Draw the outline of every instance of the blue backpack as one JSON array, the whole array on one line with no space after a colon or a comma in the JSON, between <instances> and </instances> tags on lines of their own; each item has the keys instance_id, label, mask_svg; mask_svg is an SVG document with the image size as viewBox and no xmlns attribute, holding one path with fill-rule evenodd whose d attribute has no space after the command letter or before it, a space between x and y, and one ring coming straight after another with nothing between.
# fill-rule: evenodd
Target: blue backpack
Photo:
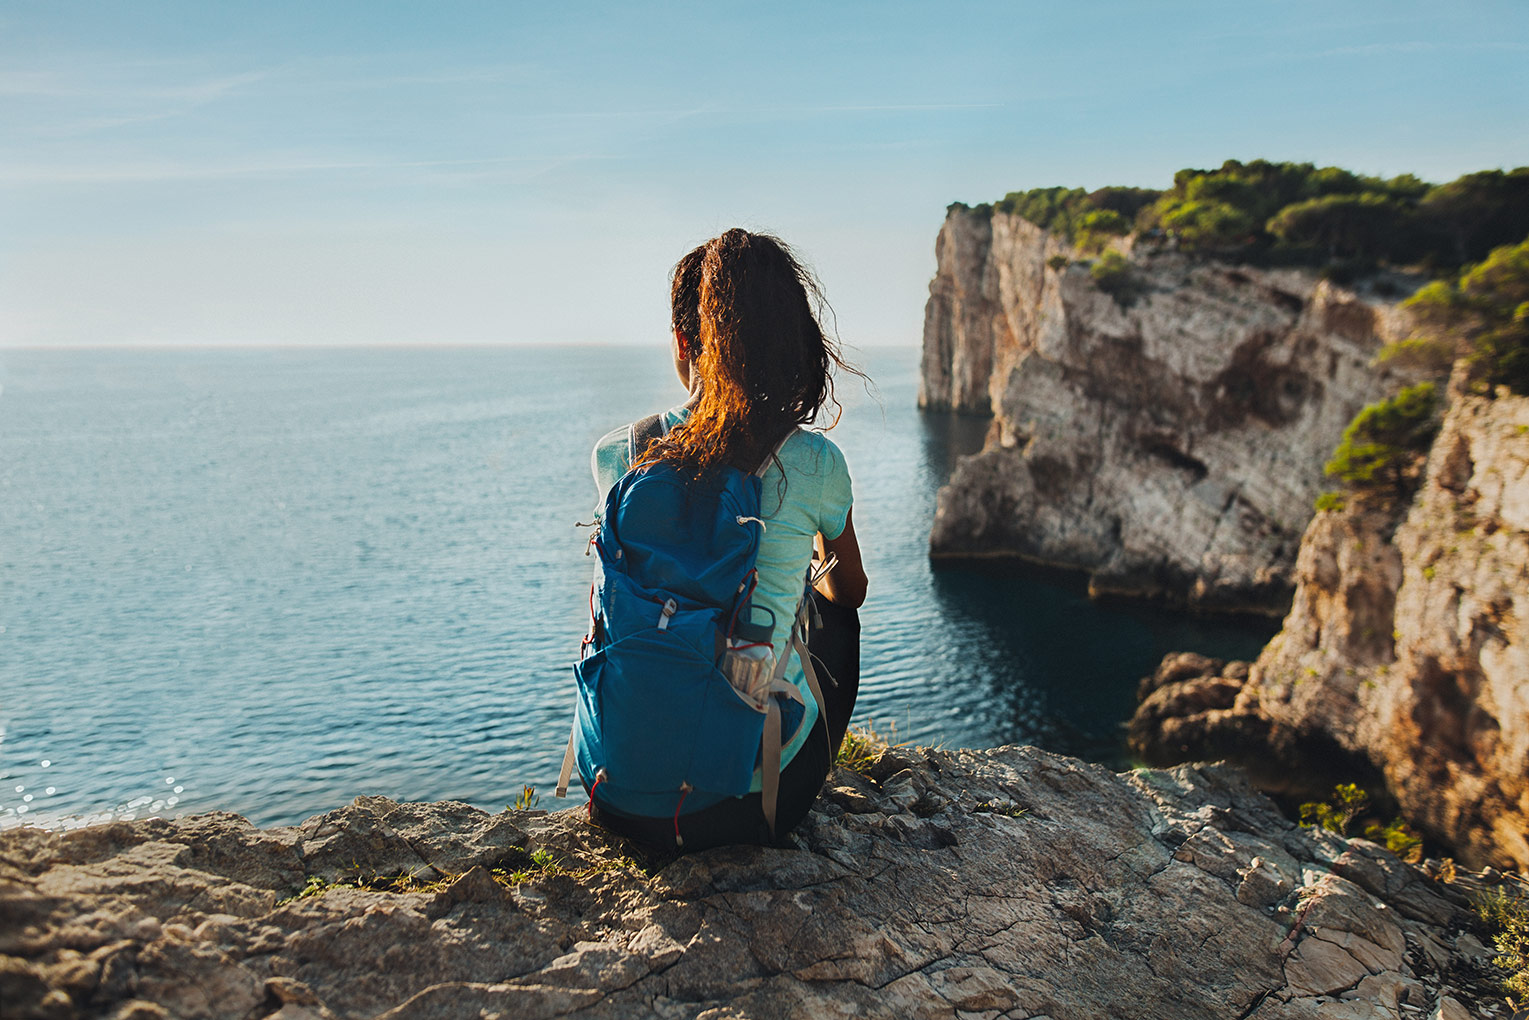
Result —
<instances>
[{"instance_id":1,"label":"blue backpack","mask_svg":"<svg viewBox=\"0 0 1529 1020\"><path fill-rule=\"evenodd\" d=\"M760 535L767 525L761 518L762 476L781 446L752 474L725 465L696 480L665 462L636 463L652 438L662 434L663 418L654 415L629 428L630 469L608 492L590 545L597 558L591 596L591 624L574 670L577 686L576 715L555 794L563 797L575 764L591 799L631 816L675 818L679 845L678 817L749 792L757 768L765 819L773 835L782 746L803 720L806 708L796 687L782 677L795 649L821 711L823 702L804 639L807 598L798 606L785 653L776 661L771 641L778 623L766 609L751 605Z\"/></svg>"}]
</instances>

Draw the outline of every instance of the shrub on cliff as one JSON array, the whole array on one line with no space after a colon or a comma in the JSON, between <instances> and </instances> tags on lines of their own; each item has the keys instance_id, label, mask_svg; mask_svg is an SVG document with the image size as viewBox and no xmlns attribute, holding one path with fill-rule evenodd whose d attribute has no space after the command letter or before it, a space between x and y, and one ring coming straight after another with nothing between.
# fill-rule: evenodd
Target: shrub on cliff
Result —
<instances>
[{"instance_id":1,"label":"shrub on cliff","mask_svg":"<svg viewBox=\"0 0 1529 1020\"><path fill-rule=\"evenodd\" d=\"M1119 251L1107 250L1090 267L1090 276L1101 291L1107 293L1122 307L1129 307L1141 293L1141 284L1131 271L1129 263Z\"/></svg>"},{"instance_id":2,"label":"shrub on cliff","mask_svg":"<svg viewBox=\"0 0 1529 1020\"><path fill-rule=\"evenodd\" d=\"M1507 973L1503 986L1508 994L1519 997L1520 1004L1529 1003L1529 896L1510 892L1500 885L1497 889L1484 891L1475 898L1475 906L1479 915L1494 932L1493 943L1499 954L1493 962Z\"/></svg>"},{"instance_id":3,"label":"shrub on cliff","mask_svg":"<svg viewBox=\"0 0 1529 1020\"><path fill-rule=\"evenodd\" d=\"M1162 193L1152 189L1125 187L1105 187L1090 193L1081 188L1068 188L1057 186L1010 193L994 206L998 211L1019 215L1038 226L1063 237L1082 248L1098 251L1112 238L1129 233L1139 211Z\"/></svg>"},{"instance_id":4,"label":"shrub on cliff","mask_svg":"<svg viewBox=\"0 0 1529 1020\"><path fill-rule=\"evenodd\" d=\"M1529 239L1517 245L1498 248L1479 264L1463 271L1454 281L1438 281L1423 287L1403 304L1414 313L1420 335L1406 342L1416 348L1431 344L1436 349L1445 346L1470 361L1472 378L1487 393L1500 384L1519 394L1529 393Z\"/></svg>"},{"instance_id":5,"label":"shrub on cliff","mask_svg":"<svg viewBox=\"0 0 1529 1020\"><path fill-rule=\"evenodd\" d=\"M1084 213L1075 220L1074 227L1074 243L1080 249L1086 251L1101 251L1112 239L1130 233L1130 222L1118 211L1106 209L1095 209Z\"/></svg>"},{"instance_id":6,"label":"shrub on cliff","mask_svg":"<svg viewBox=\"0 0 1529 1020\"><path fill-rule=\"evenodd\" d=\"M1082 188L1066 188L1058 186L1009 193L993 207L998 211L1015 214L1046 230L1063 235L1071 241L1074 215L1079 213L1088 193Z\"/></svg>"},{"instance_id":7,"label":"shrub on cliff","mask_svg":"<svg viewBox=\"0 0 1529 1020\"><path fill-rule=\"evenodd\" d=\"M1511 171L1491 170L1464 175L1451 182L1431 188L1419 201L1420 213L1439 238L1439 264L1456 266L1480 260L1496 247L1517 242L1529 233L1529 167L1520 167Z\"/></svg>"},{"instance_id":8,"label":"shrub on cliff","mask_svg":"<svg viewBox=\"0 0 1529 1020\"><path fill-rule=\"evenodd\" d=\"M1270 243L1263 225L1284 207L1292 203L1326 195L1356 192L1362 188L1362 179L1340 168L1317 168L1309 163L1276 163L1260 159L1247 163L1229 159L1217 170L1184 169L1175 174L1174 187L1138 220L1138 227L1160 227L1177 235L1182 245L1201 250L1241 249Z\"/></svg>"},{"instance_id":9,"label":"shrub on cliff","mask_svg":"<svg viewBox=\"0 0 1529 1020\"><path fill-rule=\"evenodd\" d=\"M1415 481L1417 468L1439 427L1436 387L1431 381L1405 388L1393 397L1366 406L1349 424L1332 458L1325 467L1326 474L1341 480L1354 491L1382 497L1394 496L1399 500L1408 495Z\"/></svg>"},{"instance_id":10,"label":"shrub on cliff","mask_svg":"<svg viewBox=\"0 0 1529 1020\"><path fill-rule=\"evenodd\" d=\"M1225 250L1243 247L1254 241L1255 221L1248 212L1231 203L1220 201L1187 200L1173 205L1162 213L1159 219L1161 227L1177 237L1183 246L1192 250L1207 251Z\"/></svg>"}]
</instances>

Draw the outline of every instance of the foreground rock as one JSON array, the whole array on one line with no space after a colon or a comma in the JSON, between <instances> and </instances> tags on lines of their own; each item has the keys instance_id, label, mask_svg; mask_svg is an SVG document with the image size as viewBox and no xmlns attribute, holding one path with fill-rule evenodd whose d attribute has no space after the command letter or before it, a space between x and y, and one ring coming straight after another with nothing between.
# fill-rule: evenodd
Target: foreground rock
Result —
<instances>
[{"instance_id":1,"label":"foreground rock","mask_svg":"<svg viewBox=\"0 0 1529 1020\"><path fill-rule=\"evenodd\" d=\"M771 1017L1341 1018L1506 1016L1493 998L1497 979L1458 887L1436 883L1373 844L1294 827L1228 767L1120 774L1025 747L985 751L888 751L866 779L840 769L789 849L725 848L671 861L630 859L634 848L587 826L580 811L489 815L458 804L401 805L371 797L293 828L260 831L234 815L120 823L55 835L22 829L0 835L0 996L6 1018L87 1016L324 1018ZM403 870L435 885L403 894L341 887L291 900L307 884Z\"/></svg>"},{"instance_id":2,"label":"foreground rock","mask_svg":"<svg viewBox=\"0 0 1529 1020\"><path fill-rule=\"evenodd\" d=\"M1395 375L1369 365L1384 339L1404 333L1392 299L1346 291L1303 271L1229 265L1138 245L1130 254L1121 301L1099 288L1080 252L1018 216L954 206L939 236L937 273L926 310L920 404L995 415L985 450L962 462L941 494L930 546L933 557L1010 556L1087 571L1096 594L1161 598L1203 609L1285 613L1297 547L1323 483L1322 468L1355 412L1399 387Z\"/></svg>"},{"instance_id":3,"label":"foreground rock","mask_svg":"<svg viewBox=\"0 0 1529 1020\"><path fill-rule=\"evenodd\" d=\"M1456 395L1430 454L1423 483L1404 515L1358 506L1317 516L1303 538L1297 570L1298 589L1284 626L1253 665L1229 666L1192 656L1171 656L1146 686L1131 732L1137 751L1154 763L1230 757L1257 769L1259 785L1278 790L1294 779L1323 782L1370 777L1383 784L1409 821L1472 865L1529 868L1529 397Z\"/></svg>"}]
</instances>

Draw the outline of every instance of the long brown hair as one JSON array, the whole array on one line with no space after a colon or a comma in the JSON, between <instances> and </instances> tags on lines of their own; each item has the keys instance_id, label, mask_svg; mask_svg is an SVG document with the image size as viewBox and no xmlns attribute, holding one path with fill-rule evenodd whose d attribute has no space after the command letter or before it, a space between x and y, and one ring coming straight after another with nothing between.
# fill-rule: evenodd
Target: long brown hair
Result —
<instances>
[{"instance_id":1,"label":"long brown hair","mask_svg":"<svg viewBox=\"0 0 1529 1020\"><path fill-rule=\"evenodd\" d=\"M685 421L648 447L643 459L669 461L697 476L722 463L752 471L794 426L813 423L825 404L840 409L834 394L834 369L862 374L842 359L838 344L823 331L816 310L827 307L819 284L784 242L772 236L734 228L687 253L675 267L671 292L672 320L699 380L700 393Z\"/></svg>"}]
</instances>

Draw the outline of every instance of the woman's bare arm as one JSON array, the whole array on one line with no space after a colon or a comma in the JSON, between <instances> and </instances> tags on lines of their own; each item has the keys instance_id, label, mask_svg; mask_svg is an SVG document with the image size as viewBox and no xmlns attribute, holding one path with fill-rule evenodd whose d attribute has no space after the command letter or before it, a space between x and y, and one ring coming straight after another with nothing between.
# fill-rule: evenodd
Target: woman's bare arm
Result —
<instances>
[{"instance_id":1,"label":"woman's bare arm","mask_svg":"<svg viewBox=\"0 0 1529 1020\"><path fill-rule=\"evenodd\" d=\"M858 608L866 600L867 578L864 571L861 553L854 529L851 510L847 513L844 529L837 538L827 541L820 532L814 537L817 556L825 560L830 553L838 558L833 569L817 583L816 590L831 601L848 608Z\"/></svg>"}]
</instances>

